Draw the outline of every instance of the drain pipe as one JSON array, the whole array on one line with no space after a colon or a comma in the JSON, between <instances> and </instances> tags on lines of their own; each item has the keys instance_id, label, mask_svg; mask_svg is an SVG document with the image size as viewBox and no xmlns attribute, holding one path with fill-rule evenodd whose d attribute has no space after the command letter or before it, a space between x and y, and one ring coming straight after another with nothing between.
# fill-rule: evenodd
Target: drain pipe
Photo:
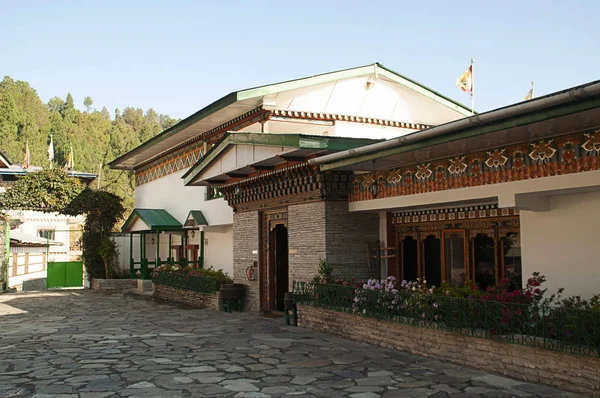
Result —
<instances>
[{"instance_id":1,"label":"drain pipe","mask_svg":"<svg viewBox=\"0 0 600 398\"><path fill-rule=\"evenodd\" d=\"M308 160L308 165L319 165L336 161L351 157L409 144L438 136L466 128L479 126L507 118L551 107L592 97L600 94L600 80L584 86L577 87L555 94L528 101L523 103L502 108L493 111L464 118L425 130L373 144L357 148L326 155Z\"/></svg>"}]
</instances>

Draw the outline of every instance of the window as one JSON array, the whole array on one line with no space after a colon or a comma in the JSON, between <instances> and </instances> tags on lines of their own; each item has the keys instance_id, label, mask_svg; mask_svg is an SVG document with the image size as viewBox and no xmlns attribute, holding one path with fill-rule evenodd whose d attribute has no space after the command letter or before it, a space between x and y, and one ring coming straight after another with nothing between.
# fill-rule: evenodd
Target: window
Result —
<instances>
[{"instance_id":1,"label":"window","mask_svg":"<svg viewBox=\"0 0 600 398\"><path fill-rule=\"evenodd\" d=\"M209 186L207 187L206 196L206 200L210 200L214 199L221 198L224 196L219 190L219 189L213 186Z\"/></svg>"},{"instance_id":2,"label":"window","mask_svg":"<svg viewBox=\"0 0 600 398\"><path fill-rule=\"evenodd\" d=\"M512 232L506 235L502 240L502 258L504 278L508 280L512 288L519 289L522 287L522 273L521 254L521 250L519 234Z\"/></svg>"},{"instance_id":3,"label":"window","mask_svg":"<svg viewBox=\"0 0 600 398\"><path fill-rule=\"evenodd\" d=\"M402 265L403 263L402 273L403 279L407 281L415 281L418 277L418 257L417 242L412 236L407 236L402 242Z\"/></svg>"},{"instance_id":4,"label":"window","mask_svg":"<svg viewBox=\"0 0 600 398\"><path fill-rule=\"evenodd\" d=\"M474 262L473 266L474 270L474 280L484 292L489 286L494 286L496 283L496 265L495 242L493 238L484 233L479 233L473 240L473 256Z\"/></svg>"},{"instance_id":5,"label":"window","mask_svg":"<svg viewBox=\"0 0 600 398\"><path fill-rule=\"evenodd\" d=\"M445 278L452 286L460 286L464 285L465 279L465 231L444 231L443 234L444 241L443 251L443 255L445 270Z\"/></svg>"},{"instance_id":6,"label":"window","mask_svg":"<svg viewBox=\"0 0 600 398\"><path fill-rule=\"evenodd\" d=\"M55 238L55 230L51 229L41 229L39 230L38 231L38 236L42 238L50 240L54 240Z\"/></svg>"},{"instance_id":7,"label":"window","mask_svg":"<svg viewBox=\"0 0 600 398\"><path fill-rule=\"evenodd\" d=\"M427 280L428 285L440 286L442 282L441 263L441 247L440 240L430 234L423 242L424 279Z\"/></svg>"}]
</instances>

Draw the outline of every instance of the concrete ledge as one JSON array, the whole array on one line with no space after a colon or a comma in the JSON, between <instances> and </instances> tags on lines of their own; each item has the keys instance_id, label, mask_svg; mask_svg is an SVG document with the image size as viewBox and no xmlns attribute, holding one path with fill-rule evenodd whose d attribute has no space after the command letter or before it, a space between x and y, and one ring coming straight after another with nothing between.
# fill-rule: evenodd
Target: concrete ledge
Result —
<instances>
[{"instance_id":1,"label":"concrete ledge","mask_svg":"<svg viewBox=\"0 0 600 398\"><path fill-rule=\"evenodd\" d=\"M138 279L137 282L137 293L140 294L152 294L154 289L153 288L153 284L151 280L146 280Z\"/></svg>"},{"instance_id":2,"label":"concrete ledge","mask_svg":"<svg viewBox=\"0 0 600 398\"><path fill-rule=\"evenodd\" d=\"M115 291L120 292L137 288L137 279L92 279L90 286L91 290L102 291Z\"/></svg>"},{"instance_id":3,"label":"concrete ledge","mask_svg":"<svg viewBox=\"0 0 600 398\"><path fill-rule=\"evenodd\" d=\"M530 382L548 384L561 389L594 396L600 396L600 358L576 355L469 336L366 318L344 313L298 305L299 326L300 326L362 342L403 351L501 374Z\"/></svg>"}]
</instances>

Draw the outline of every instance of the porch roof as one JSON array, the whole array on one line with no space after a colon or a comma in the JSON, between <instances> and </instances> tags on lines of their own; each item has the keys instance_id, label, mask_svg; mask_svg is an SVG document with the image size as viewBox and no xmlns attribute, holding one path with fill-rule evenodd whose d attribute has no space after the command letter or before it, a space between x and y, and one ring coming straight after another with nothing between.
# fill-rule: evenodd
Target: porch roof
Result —
<instances>
[{"instance_id":1,"label":"porch roof","mask_svg":"<svg viewBox=\"0 0 600 398\"><path fill-rule=\"evenodd\" d=\"M174 218L170 213L163 209L145 209L136 208L132 212L122 227L122 232L131 232L134 225L137 220L141 220L146 225L148 230L175 230L182 229L181 223Z\"/></svg>"},{"instance_id":2,"label":"porch roof","mask_svg":"<svg viewBox=\"0 0 600 398\"><path fill-rule=\"evenodd\" d=\"M600 81L594 81L586 84L554 93L528 101L519 103L409 134L382 142L309 160L309 164L320 167L322 171L331 170L351 170L357 172L370 172L432 161L437 159L490 149L506 145L540 139L544 139L564 134L600 127Z\"/></svg>"},{"instance_id":3,"label":"porch roof","mask_svg":"<svg viewBox=\"0 0 600 398\"><path fill-rule=\"evenodd\" d=\"M301 134L245 133L229 132L214 146L189 170L182 177L186 185L200 185L221 184L233 178L245 178L262 171L275 170L284 166L290 161L297 162L304 162L308 159L336 152L367 145L383 140L356 138L306 135ZM250 146L247 152L229 150L229 147Z\"/></svg>"},{"instance_id":4,"label":"porch roof","mask_svg":"<svg viewBox=\"0 0 600 398\"><path fill-rule=\"evenodd\" d=\"M208 223L201 210L193 210L189 212L183 227L192 228L202 225L204 226L208 225Z\"/></svg>"},{"instance_id":5,"label":"porch roof","mask_svg":"<svg viewBox=\"0 0 600 398\"><path fill-rule=\"evenodd\" d=\"M56 241L36 236L25 234L21 232L14 230L10 230L10 241L11 245L18 246L34 246L38 247L53 246L62 246L63 243Z\"/></svg>"}]
</instances>

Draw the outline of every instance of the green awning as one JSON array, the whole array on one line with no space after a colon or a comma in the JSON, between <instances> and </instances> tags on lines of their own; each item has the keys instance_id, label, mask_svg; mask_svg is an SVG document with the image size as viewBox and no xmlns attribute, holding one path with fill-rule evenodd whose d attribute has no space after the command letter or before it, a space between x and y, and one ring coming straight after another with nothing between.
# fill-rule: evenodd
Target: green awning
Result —
<instances>
[{"instance_id":1,"label":"green awning","mask_svg":"<svg viewBox=\"0 0 600 398\"><path fill-rule=\"evenodd\" d=\"M122 227L122 232L130 232L136 221L140 220L146 225L148 230L175 230L182 229L182 225L169 213L163 209L134 209Z\"/></svg>"},{"instance_id":2,"label":"green awning","mask_svg":"<svg viewBox=\"0 0 600 398\"><path fill-rule=\"evenodd\" d=\"M198 226L204 225L208 225L208 223L202 212L203 211L196 210L192 210L188 215L185 222L184 227L194 228Z\"/></svg>"}]
</instances>

